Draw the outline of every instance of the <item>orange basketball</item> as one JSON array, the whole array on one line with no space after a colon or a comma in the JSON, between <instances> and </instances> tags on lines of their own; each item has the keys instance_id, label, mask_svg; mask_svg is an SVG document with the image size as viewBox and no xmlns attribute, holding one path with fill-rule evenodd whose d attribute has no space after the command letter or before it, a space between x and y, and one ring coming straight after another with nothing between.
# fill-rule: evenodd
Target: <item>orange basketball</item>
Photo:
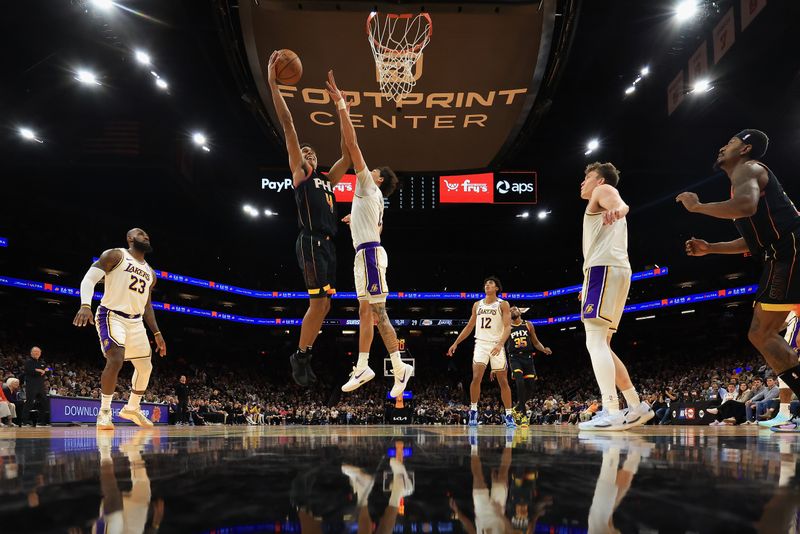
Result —
<instances>
[{"instance_id":1,"label":"orange basketball","mask_svg":"<svg viewBox=\"0 0 800 534\"><path fill-rule=\"evenodd\" d=\"M276 62L276 77L278 82L283 85L294 85L301 79L303 70L301 61L297 54L291 50L287 49L283 49L279 51L280 55Z\"/></svg>"}]
</instances>

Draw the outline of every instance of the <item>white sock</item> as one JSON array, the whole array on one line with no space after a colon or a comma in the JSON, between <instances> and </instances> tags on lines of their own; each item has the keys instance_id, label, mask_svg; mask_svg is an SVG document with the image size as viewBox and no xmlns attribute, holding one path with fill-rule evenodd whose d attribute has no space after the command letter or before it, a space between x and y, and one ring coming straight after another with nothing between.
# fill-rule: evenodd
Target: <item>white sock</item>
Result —
<instances>
[{"instance_id":1,"label":"white sock","mask_svg":"<svg viewBox=\"0 0 800 534\"><path fill-rule=\"evenodd\" d=\"M478 446L476 445L471 445L471 456L478 456L479 452Z\"/></svg>"},{"instance_id":2,"label":"white sock","mask_svg":"<svg viewBox=\"0 0 800 534\"><path fill-rule=\"evenodd\" d=\"M476 403L471 403L470 406L470 410L473 411L477 411L478 407L478 404Z\"/></svg>"},{"instance_id":3,"label":"white sock","mask_svg":"<svg viewBox=\"0 0 800 534\"><path fill-rule=\"evenodd\" d=\"M356 366L357 369L363 369L367 367L368 365L369 356L369 352L359 352L358 360Z\"/></svg>"},{"instance_id":4,"label":"white sock","mask_svg":"<svg viewBox=\"0 0 800 534\"><path fill-rule=\"evenodd\" d=\"M112 395L101 394L101 410L104 410L111 409L111 402L113 397L113 393Z\"/></svg>"},{"instance_id":5,"label":"white sock","mask_svg":"<svg viewBox=\"0 0 800 534\"><path fill-rule=\"evenodd\" d=\"M401 359L400 352L396 351L390 354L390 356L393 369L394 370L398 370L402 367L403 363Z\"/></svg>"},{"instance_id":6,"label":"white sock","mask_svg":"<svg viewBox=\"0 0 800 534\"><path fill-rule=\"evenodd\" d=\"M512 415L512 409L505 409L505 414L508 416Z\"/></svg>"},{"instance_id":7,"label":"white sock","mask_svg":"<svg viewBox=\"0 0 800 534\"><path fill-rule=\"evenodd\" d=\"M140 403L142 396L142 395L131 392L128 402L126 406L127 407L134 409L136 409L140 407Z\"/></svg>"},{"instance_id":8,"label":"white sock","mask_svg":"<svg viewBox=\"0 0 800 534\"><path fill-rule=\"evenodd\" d=\"M778 415L782 415L786 417L790 417L790 403L780 403L780 406Z\"/></svg>"},{"instance_id":9,"label":"white sock","mask_svg":"<svg viewBox=\"0 0 800 534\"><path fill-rule=\"evenodd\" d=\"M592 365L597 382L601 393L603 408L607 410L609 414L615 414L620 411L615 382L615 368L610 349L607 343L607 328L595 329L586 329L586 345L589 352Z\"/></svg>"},{"instance_id":10,"label":"white sock","mask_svg":"<svg viewBox=\"0 0 800 534\"><path fill-rule=\"evenodd\" d=\"M629 409L633 410L637 408L640 403L640 399L633 386L632 388L622 391L622 393L625 399Z\"/></svg>"},{"instance_id":11,"label":"white sock","mask_svg":"<svg viewBox=\"0 0 800 534\"><path fill-rule=\"evenodd\" d=\"M796 466L794 461L781 461L780 465L779 478L779 482L778 486L783 487L787 486L791 479L795 474Z\"/></svg>"}]
</instances>

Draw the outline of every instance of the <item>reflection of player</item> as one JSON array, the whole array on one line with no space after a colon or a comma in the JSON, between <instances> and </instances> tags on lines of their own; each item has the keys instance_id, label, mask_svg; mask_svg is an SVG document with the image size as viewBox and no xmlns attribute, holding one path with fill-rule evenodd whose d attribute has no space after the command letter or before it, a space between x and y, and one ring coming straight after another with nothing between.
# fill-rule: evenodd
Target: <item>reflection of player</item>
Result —
<instances>
[{"instance_id":1,"label":"reflection of player","mask_svg":"<svg viewBox=\"0 0 800 534\"><path fill-rule=\"evenodd\" d=\"M404 443L398 440L395 444L395 457L390 459L390 466L392 473L392 480L388 504L378 523L375 534L389 534L394 531L403 498L410 496L414 493L414 483L404 465ZM344 464L341 471L349 477L357 501L358 511L358 534L372 534L372 521L368 509L368 500L375 480L374 476L370 476L360 468L350 465Z\"/></svg>"},{"instance_id":2,"label":"reflection of player","mask_svg":"<svg viewBox=\"0 0 800 534\"><path fill-rule=\"evenodd\" d=\"M624 430L643 424L655 415L648 404L641 401L630 379L627 369L611 348L611 338L619 326L630 287L631 270L628 257L627 216L630 207L622 200L616 187L619 181L618 171L612 163L597 163L587 165L579 194L587 203L583 219L584 284L582 291L581 317L586 333L586 345L601 394L604 415L578 424L582 430ZM626 411L620 411L616 385L619 385L628 406Z\"/></svg>"},{"instance_id":3,"label":"reflection of player","mask_svg":"<svg viewBox=\"0 0 800 534\"><path fill-rule=\"evenodd\" d=\"M491 488L487 487L477 445L473 445L470 460L470 464L473 481L472 493L475 518L474 524L469 520L458 507L454 499L450 499L450 505L457 518L461 522L464 529L468 534L500 534L512 532L512 524L505 514L509 488L508 484L513 450L508 442L503 451L499 468L491 472Z\"/></svg>"},{"instance_id":4,"label":"reflection of player","mask_svg":"<svg viewBox=\"0 0 800 534\"><path fill-rule=\"evenodd\" d=\"M547 355L553 354L550 349L542 345L535 333L535 329L530 321L523 321L521 317L522 311L514 305L510 308L511 320L511 330L507 345L506 351L509 356L509 363L516 386L517 392L517 403L514 414L523 427L529 426L526 403L533 389L533 384L537 377L536 371L534 366L533 357L536 349Z\"/></svg>"},{"instance_id":5,"label":"reflection of player","mask_svg":"<svg viewBox=\"0 0 800 534\"><path fill-rule=\"evenodd\" d=\"M593 534L615 533L620 532L613 524L613 514L630 489L633 478L637 472L642 456L647 456L654 445L634 436L628 437L611 437L607 438L591 435L590 439L581 443L587 443L591 447L600 448L603 452L601 467L598 477L588 519L588 533ZM620 456L622 450L627 450L625 462L619 470Z\"/></svg>"},{"instance_id":6,"label":"reflection of player","mask_svg":"<svg viewBox=\"0 0 800 534\"><path fill-rule=\"evenodd\" d=\"M448 356L453 356L459 344L475 329L475 342L472 369L473 373L470 388L469 426L478 426L478 402L480 395L481 382L487 365L491 364L491 372L496 374L500 388L502 401L505 408L505 425L510 428L516 427L512 413L510 388L508 383L506 359L504 345L511 332L510 308L509 303L497 297L502 290L501 282L495 277L488 277L484 282L485 298L473 304L471 316L468 323L448 350Z\"/></svg>"},{"instance_id":7,"label":"reflection of player","mask_svg":"<svg viewBox=\"0 0 800 534\"><path fill-rule=\"evenodd\" d=\"M716 166L725 172L731 183L731 199L720 202L701 203L697 195L690 192L681 193L676 199L689 211L732 221L742 237L731 242L711 243L693 237L685 243L686 253L691 256L701 256L709 254L741 254L749 251L753 256L762 258L765 263L755 300L754 312L747 337L770 366L794 393L800 396L800 366L795 352L780 334L788 312L796 308L800 301L800 283L796 274L799 262L797 242L800 238L800 215L773 172L758 160L766 153L769 140L765 133L755 129L745 129L735 135L718 152ZM785 430L800 430L800 419L794 419L780 426Z\"/></svg>"},{"instance_id":8,"label":"reflection of player","mask_svg":"<svg viewBox=\"0 0 800 534\"><path fill-rule=\"evenodd\" d=\"M92 528L92 533L123 534L149 532L157 532L164 515L164 499L157 499L152 505L152 520L148 526L147 522L151 501L151 488L145 462L141 454L153 430L139 430L130 440L120 445L119 450L124 453L129 462L132 486L130 491L124 493L120 491L115 474L114 465L111 455L111 436L97 435L101 458L100 475L101 490L103 496L98 518Z\"/></svg>"},{"instance_id":9,"label":"reflection of player","mask_svg":"<svg viewBox=\"0 0 800 534\"><path fill-rule=\"evenodd\" d=\"M152 353L143 322L152 330L158 351L162 357L166 355L166 344L156 322L151 297L156 281L155 273L145 260L145 255L152 251L149 235L141 229L133 228L127 234L128 249L107 249L87 272L80 286L81 306L73 321L74 326L82 327L91 323L96 324L102 350L106 360L105 367L101 376L101 406L97 416L96 429L101 430L113 430L111 403L116 387L119 372L125 361L130 361L134 367L129 400L119 413L119 417L129 420L140 426L149 427L154 425L141 410L140 401L146 390L152 370ZM95 285L105 277L105 290L94 319L90 310Z\"/></svg>"},{"instance_id":10,"label":"reflection of player","mask_svg":"<svg viewBox=\"0 0 800 534\"><path fill-rule=\"evenodd\" d=\"M359 305L359 357L347 383L341 387L343 392L353 391L373 378L375 374L368 364L370 350L376 325L391 359L393 370L394 384L389 395L396 397L403 393L412 375L413 367L401 361L396 333L386 312L386 300L388 289L386 281L387 255L380 241L383 224L384 199L395 192L398 180L392 170L386 167L369 170L358 143L356 133L348 112L346 104L330 70L328 74L327 90L339 111L342 136L357 174L356 192L353 199L350 226L356 252L354 264L354 276Z\"/></svg>"},{"instance_id":11,"label":"reflection of player","mask_svg":"<svg viewBox=\"0 0 800 534\"><path fill-rule=\"evenodd\" d=\"M350 165L349 157L342 144L342 156L325 176L317 171L317 154L309 144L300 145L291 114L278 86L276 66L283 53L276 50L270 57L268 67L268 80L276 113L283 130L293 181L295 199L301 231L296 242L295 249L298 263L302 271L309 296L309 306L303 319L297 350L290 358L293 380L301 386L308 386L317 379L310 365L312 348L324 319L330 309L330 297L335 293L336 251L333 241L337 231L338 221L334 189Z\"/></svg>"},{"instance_id":12,"label":"reflection of player","mask_svg":"<svg viewBox=\"0 0 800 534\"><path fill-rule=\"evenodd\" d=\"M535 469L520 466L514 468L512 464L511 479L509 490L509 506L511 514L511 522L514 532L524 532L528 534L535 532L537 522L546 512L546 508L552 504L553 500L551 496L538 496L536 484L538 473Z\"/></svg>"},{"instance_id":13,"label":"reflection of player","mask_svg":"<svg viewBox=\"0 0 800 534\"><path fill-rule=\"evenodd\" d=\"M794 441L781 439L778 445L780 456L780 470L777 488L770 499L764 506L762 515L756 525L756 532L788 532L795 533L800 532L800 491L798 491L798 481L796 473L796 468L800 455L791 452Z\"/></svg>"}]
</instances>

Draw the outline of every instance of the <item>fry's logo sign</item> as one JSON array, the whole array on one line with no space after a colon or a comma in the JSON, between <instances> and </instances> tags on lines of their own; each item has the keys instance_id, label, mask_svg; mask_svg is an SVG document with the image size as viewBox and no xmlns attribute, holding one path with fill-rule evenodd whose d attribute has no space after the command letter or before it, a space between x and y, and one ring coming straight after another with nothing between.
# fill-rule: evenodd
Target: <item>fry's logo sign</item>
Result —
<instances>
[{"instance_id":1,"label":"fry's logo sign","mask_svg":"<svg viewBox=\"0 0 800 534\"><path fill-rule=\"evenodd\" d=\"M440 203L493 203L494 176L493 173L480 174L453 176L444 176L440 177Z\"/></svg>"}]
</instances>

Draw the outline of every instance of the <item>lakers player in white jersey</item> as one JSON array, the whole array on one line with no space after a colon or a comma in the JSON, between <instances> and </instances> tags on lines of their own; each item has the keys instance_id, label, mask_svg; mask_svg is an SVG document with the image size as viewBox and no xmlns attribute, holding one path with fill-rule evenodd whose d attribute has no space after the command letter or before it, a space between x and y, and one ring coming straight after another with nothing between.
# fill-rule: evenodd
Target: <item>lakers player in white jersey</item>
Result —
<instances>
[{"instance_id":1,"label":"lakers player in white jersey","mask_svg":"<svg viewBox=\"0 0 800 534\"><path fill-rule=\"evenodd\" d=\"M338 109L342 138L357 174L357 181L350 215L344 222L349 222L355 250L354 275L356 291L359 303L359 356L348 381L342 387L342 391L351 392L376 376L368 364L370 348L373 340L375 323L392 361L394 381L390 394L393 398L403 393L414 370L412 366L402 362L396 333L386 312L385 304L388 293L386 274L388 259L386 252L381 245L381 235L383 224L384 198L388 198L396 190L398 179L388 166L369 170L359 147L355 130L348 112L348 106L336 85L333 72L328 72L327 90Z\"/></svg>"},{"instance_id":2,"label":"lakers player in white jersey","mask_svg":"<svg viewBox=\"0 0 800 534\"><path fill-rule=\"evenodd\" d=\"M472 367L473 373L470 391L469 426L478 426L478 403L480 395L480 386L487 365L491 365L491 371L497 378L505 411L504 421L507 427L512 428L516 427L512 413L511 391L508 382L506 356L504 347L511 331L511 316L509 303L499 298L498 294L502 291L502 286L498 278L491 276L484 281L485 298L473 304L471 316L468 323L448 350L448 356L453 356L459 344L475 329L475 342Z\"/></svg>"},{"instance_id":3,"label":"lakers player in white jersey","mask_svg":"<svg viewBox=\"0 0 800 534\"><path fill-rule=\"evenodd\" d=\"M82 327L95 323L106 362L101 378L101 407L97 415L97 430L113 430L112 398L115 391L119 372L125 361L130 361L134 367L129 401L117 415L144 427L154 426L141 409L140 401L146 390L152 369L150 344L144 327L143 318L153 333L158 351L162 357L166 355L166 344L156 322L151 300L152 289L156 282L155 273L145 260L145 255L152 250L149 237L142 229L134 228L127 233L128 249L107 249L87 272L80 286L81 306L73 321L74 326ZM100 304L93 318L91 303L95 285L105 277L105 290Z\"/></svg>"},{"instance_id":4,"label":"lakers player in white jersey","mask_svg":"<svg viewBox=\"0 0 800 534\"><path fill-rule=\"evenodd\" d=\"M586 345L590 355L595 376L602 395L603 412L591 420L579 424L580 430L624 430L643 424L655 415L647 404L639 399L625 366L610 347L611 337L619 326L630 287L631 269L628 257L627 222L629 207L621 198L616 187L619 181L618 170L610 163L592 163L586 167L584 179L581 185L581 198L588 201L584 217L583 228L584 282L583 286L581 316L586 333ZM616 386L620 388L629 407L625 412L620 410Z\"/></svg>"}]
</instances>

